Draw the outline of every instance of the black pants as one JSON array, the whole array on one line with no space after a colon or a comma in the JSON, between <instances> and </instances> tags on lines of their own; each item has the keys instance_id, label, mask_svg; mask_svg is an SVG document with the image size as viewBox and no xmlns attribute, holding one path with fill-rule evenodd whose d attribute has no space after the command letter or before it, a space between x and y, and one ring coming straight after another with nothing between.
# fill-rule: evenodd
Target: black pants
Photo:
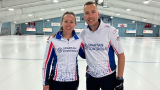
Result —
<instances>
[{"instance_id":1,"label":"black pants","mask_svg":"<svg viewBox=\"0 0 160 90\"><path fill-rule=\"evenodd\" d=\"M100 78L95 78L88 74L87 74L86 78L88 79L86 81L87 85L87 90L100 90L100 88L103 90L114 90L114 87L116 79L116 72L115 72L110 75Z\"/></svg>"},{"instance_id":2,"label":"black pants","mask_svg":"<svg viewBox=\"0 0 160 90\"><path fill-rule=\"evenodd\" d=\"M50 89L48 90L78 90L79 82L79 80L75 81L68 82L64 82L54 81L52 80L50 83L49 87Z\"/></svg>"}]
</instances>

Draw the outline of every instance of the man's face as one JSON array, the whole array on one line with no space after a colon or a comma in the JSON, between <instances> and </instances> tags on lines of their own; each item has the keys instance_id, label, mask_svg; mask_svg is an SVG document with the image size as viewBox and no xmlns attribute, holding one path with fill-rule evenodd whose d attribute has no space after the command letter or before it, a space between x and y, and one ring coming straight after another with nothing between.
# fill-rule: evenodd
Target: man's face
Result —
<instances>
[{"instance_id":1,"label":"man's face","mask_svg":"<svg viewBox=\"0 0 160 90\"><path fill-rule=\"evenodd\" d=\"M97 26L98 23L99 13L97 9L97 6L94 4L90 4L92 5L85 5L84 8L84 18L87 24L91 27Z\"/></svg>"}]
</instances>

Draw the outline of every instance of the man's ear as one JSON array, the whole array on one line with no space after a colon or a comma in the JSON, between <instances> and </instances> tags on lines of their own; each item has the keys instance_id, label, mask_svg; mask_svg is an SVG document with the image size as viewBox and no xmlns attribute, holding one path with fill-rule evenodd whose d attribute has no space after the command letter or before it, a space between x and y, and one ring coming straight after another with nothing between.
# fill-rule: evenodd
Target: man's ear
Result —
<instances>
[{"instance_id":1,"label":"man's ear","mask_svg":"<svg viewBox=\"0 0 160 90\"><path fill-rule=\"evenodd\" d=\"M98 12L98 18L99 16L99 10Z\"/></svg>"}]
</instances>

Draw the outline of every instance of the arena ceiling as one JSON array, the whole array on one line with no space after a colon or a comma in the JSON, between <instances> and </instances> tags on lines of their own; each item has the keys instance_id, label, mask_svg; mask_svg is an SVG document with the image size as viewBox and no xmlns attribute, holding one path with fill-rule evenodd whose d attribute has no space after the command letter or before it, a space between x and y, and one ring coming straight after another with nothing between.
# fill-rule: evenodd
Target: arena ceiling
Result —
<instances>
[{"instance_id":1,"label":"arena ceiling","mask_svg":"<svg viewBox=\"0 0 160 90\"><path fill-rule=\"evenodd\" d=\"M37 21L41 19L48 19L52 18L61 17L64 12L67 11L72 11L76 14L80 14L83 13L83 6L85 2L90 1L96 1L94 0L0 0L0 23L10 22L13 23L13 22L18 24L19 23L24 23L33 21ZM98 5L98 7L100 14L107 15L115 17L123 18L138 21L160 25L160 0L147 0L149 1L141 0L104 0L102 5ZM108 7L103 7L104 4L106 6ZM117 14L119 13L120 15Z\"/></svg>"}]
</instances>

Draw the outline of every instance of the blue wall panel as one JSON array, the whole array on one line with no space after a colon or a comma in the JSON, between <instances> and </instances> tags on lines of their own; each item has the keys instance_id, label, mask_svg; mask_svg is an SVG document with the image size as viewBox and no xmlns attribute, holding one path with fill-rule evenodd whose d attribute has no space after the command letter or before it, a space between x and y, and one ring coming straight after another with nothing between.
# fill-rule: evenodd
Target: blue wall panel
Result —
<instances>
[{"instance_id":1,"label":"blue wall panel","mask_svg":"<svg viewBox=\"0 0 160 90\"><path fill-rule=\"evenodd\" d=\"M0 28L7 28L9 30L10 36L11 34L11 27L10 22L6 23L2 23L2 27Z\"/></svg>"},{"instance_id":2,"label":"blue wall panel","mask_svg":"<svg viewBox=\"0 0 160 90\"><path fill-rule=\"evenodd\" d=\"M151 28L146 28L144 27L146 23L140 23L142 24L137 24L137 35L141 35L145 37L156 37L158 35L159 31L159 26L154 27L154 25L151 26ZM153 34L147 34L143 33L143 30L153 30Z\"/></svg>"},{"instance_id":3,"label":"blue wall panel","mask_svg":"<svg viewBox=\"0 0 160 90\"><path fill-rule=\"evenodd\" d=\"M119 30L119 35L125 37L123 36L128 37L135 37L135 34L133 33L126 33L126 30L129 29L135 29L136 24L135 26L135 24L130 24L132 23L128 24L126 22L127 26L128 27L118 27L118 23L115 24L115 22L113 25L115 28Z\"/></svg>"},{"instance_id":4,"label":"blue wall panel","mask_svg":"<svg viewBox=\"0 0 160 90\"><path fill-rule=\"evenodd\" d=\"M106 23L110 23L111 26L113 21L113 26L118 29L119 29L119 35L125 37L135 37L135 34L130 33L126 33L126 30L129 29L136 29L136 23L132 23L132 20L125 19L121 18L113 17L115 18L111 19L111 22L103 21ZM55 22L60 23L62 18L60 17L58 18L56 18L50 19L50 22L47 22L47 20L44 20L44 24L43 26L43 21L36 21L36 26L34 27L38 30L35 32L28 32L26 31L26 27L30 27L28 25L24 24L22 24L22 33L25 34L30 34L43 33L43 29L42 31L43 27L46 28L52 28L52 33L47 32L44 33L46 35L51 35L53 33L56 33L59 29L61 27L57 26L51 26L51 22ZM136 35L138 35L142 36L142 35L146 37L156 37L157 35L158 33L159 35L159 28L158 24L155 28L153 24L151 29L150 27L149 30L153 30L153 34L143 34L143 30L145 29L145 30L149 28L144 28L144 26L146 23L141 22L137 22L137 28ZM84 14L78 14L75 16L80 16L80 22L77 22L77 26L74 28L79 29L84 29L86 27L85 22L83 15ZM118 23L128 24L127 25L127 27L118 27ZM100 15L100 18L105 17L103 18L108 17L110 17L105 15Z\"/></svg>"},{"instance_id":5,"label":"blue wall panel","mask_svg":"<svg viewBox=\"0 0 160 90\"><path fill-rule=\"evenodd\" d=\"M132 23L132 20L119 18L115 17L113 19L114 23Z\"/></svg>"},{"instance_id":6,"label":"blue wall panel","mask_svg":"<svg viewBox=\"0 0 160 90\"><path fill-rule=\"evenodd\" d=\"M36 32L37 31L26 31L26 28L31 26L28 26L28 24L21 24L22 34L33 35L34 34L35 36ZM39 25L36 25L36 30L38 26ZM35 28L34 25L33 28Z\"/></svg>"}]
</instances>

